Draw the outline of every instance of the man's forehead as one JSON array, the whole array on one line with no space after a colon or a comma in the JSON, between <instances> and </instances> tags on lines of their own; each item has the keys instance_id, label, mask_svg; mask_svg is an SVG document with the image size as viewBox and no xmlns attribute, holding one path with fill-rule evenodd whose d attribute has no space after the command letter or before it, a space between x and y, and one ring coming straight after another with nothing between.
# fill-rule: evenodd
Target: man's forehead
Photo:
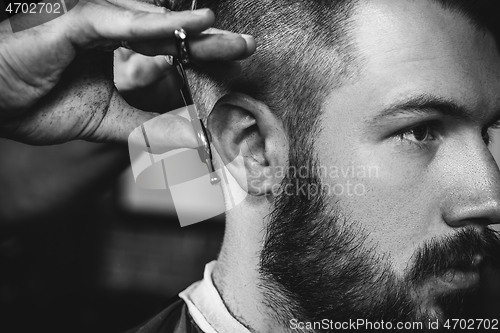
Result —
<instances>
[{"instance_id":1,"label":"man's forehead","mask_svg":"<svg viewBox=\"0 0 500 333\"><path fill-rule=\"evenodd\" d=\"M477 40L477 36L487 33L475 27L469 19L457 11L443 8L437 1L429 0L416 1L412 0L376 0L368 2L358 7L355 16L355 22L354 37L361 52L368 53L373 56L395 56L408 57L411 62L412 58L452 55L458 55L464 57L472 55L480 55L486 52L491 54L494 48L484 48L485 44ZM482 50L476 50L479 46Z\"/></svg>"},{"instance_id":2,"label":"man's forehead","mask_svg":"<svg viewBox=\"0 0 500 333\"><path fill-rule=\"evenodd\" d=\"M500 100L497 92L500 87L500 56L494 39L488 32L478 29L464 15L452 10L443 8L437 1L429 0L416 1L412 0L377 0L362 3L355 12L352 35L354 43L360 56L360 75L372 83L374 94L386 94L385 104L392 104L394 100L413 92L417 94L435 94L444 99L454 100L458 103L475 107L487 101L488 105L481 105L490 108L500 108Z\"/></svg>"}]
</instances>

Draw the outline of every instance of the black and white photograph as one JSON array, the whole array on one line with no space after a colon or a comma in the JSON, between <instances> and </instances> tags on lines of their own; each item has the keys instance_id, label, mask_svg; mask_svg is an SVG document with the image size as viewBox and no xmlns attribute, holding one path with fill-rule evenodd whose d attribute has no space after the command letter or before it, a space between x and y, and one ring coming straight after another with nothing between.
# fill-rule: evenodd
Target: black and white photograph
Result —
<instances>
[{"instance_id":1,"label":"black and white photograph","mask_svg":"<svg viewBox=\"0 0 500 333\"><path fill-rule=\"evenodd\" d=\"M36 1L0 0L0 333L309 333L352 332L500 332L500 3L496 0L54 0Z\"/></svg>"}]
</instances>

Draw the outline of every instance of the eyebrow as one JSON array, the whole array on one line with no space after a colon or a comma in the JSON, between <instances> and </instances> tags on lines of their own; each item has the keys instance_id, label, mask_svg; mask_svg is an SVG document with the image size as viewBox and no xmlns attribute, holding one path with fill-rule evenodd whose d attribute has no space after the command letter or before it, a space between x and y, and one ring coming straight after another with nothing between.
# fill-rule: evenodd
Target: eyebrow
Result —
<instances>
[{"instance_id":1,"label":"eyebrow","mask_svg":"<svg viewBox=\"0 0 500 333\"><path fill-rule=\"evenodd\" d=\"M444 116L451 117L456 119L470 121L474 119L472 112L468 111L467 107L458 104L453 101L431 95L418 95L394 104L383 110L381 112L368 122L372 125L379 123L380 121L403 116L407 116L423 114L438 114Z\"/></svg>"}]
</instances>

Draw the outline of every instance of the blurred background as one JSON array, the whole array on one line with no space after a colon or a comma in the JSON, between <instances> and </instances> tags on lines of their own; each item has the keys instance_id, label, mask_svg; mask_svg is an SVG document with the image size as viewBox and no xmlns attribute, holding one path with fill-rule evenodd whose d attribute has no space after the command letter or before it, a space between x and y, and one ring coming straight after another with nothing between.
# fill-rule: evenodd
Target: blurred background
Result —
<instances>
[{"instance_id":1,"label":"blurred background","mask_svg":"<svg viewBox=\"0 0 500 333\"><path fill-rule=\"evenodd\" d=\"M222 239L224 228L223 215L181 229L168 191L139 189L135 184L129 166L128 149L84 142L73 142L58 146L35 147L0 139L0 332L23 332L47 330L54 332L122 332L138 325L164 308L167 300L202 277L205 264L216 258Z\"/></svg>"},{"instance_id":2,"label":"blurred background","mask_svg":"<svg viewBox=\"0 0 500 333\"><path fill-rule=\"evenodd\" d=\"M50 329L52 333L69 332L119 333L140 324L161 310L171 297L202 277L204 265L216 258L222 239L224 228L223 215L181 229L172 204L172 199L168 191L139 189L133 182L127 148L83 142L73 142L58 146L35 147L0 139L0 332L15 333ZM490 301L481 308L483 318L499 318L500 314L499 272L491 272L489 278L491 286L483 287L483 294L489 296ZM492 148L500 162L500 144Z\"/></svg>"}]
</instances>

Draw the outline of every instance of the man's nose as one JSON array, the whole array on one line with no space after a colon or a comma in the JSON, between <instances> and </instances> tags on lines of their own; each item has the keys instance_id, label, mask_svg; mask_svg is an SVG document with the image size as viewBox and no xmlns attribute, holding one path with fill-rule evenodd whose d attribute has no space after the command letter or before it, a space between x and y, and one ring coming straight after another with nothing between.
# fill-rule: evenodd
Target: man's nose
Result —
<instances>
[{"instance_id":1,"label":"man's nose","mask_svg":"<svg viewBox=\"0 0 500 333\"><path fill-rule=\"evenodd\" d=\"M463 147L450 166L449 170L452 174L444 177L448 183L445 188L449 189L446 193L442 208L443 217L446 223L453 227L460 227L470 225L483 226L500 223L500 171L498 166L491 153L484 144L478 144L474 146Z\"/></svg>"}]
</instances>

